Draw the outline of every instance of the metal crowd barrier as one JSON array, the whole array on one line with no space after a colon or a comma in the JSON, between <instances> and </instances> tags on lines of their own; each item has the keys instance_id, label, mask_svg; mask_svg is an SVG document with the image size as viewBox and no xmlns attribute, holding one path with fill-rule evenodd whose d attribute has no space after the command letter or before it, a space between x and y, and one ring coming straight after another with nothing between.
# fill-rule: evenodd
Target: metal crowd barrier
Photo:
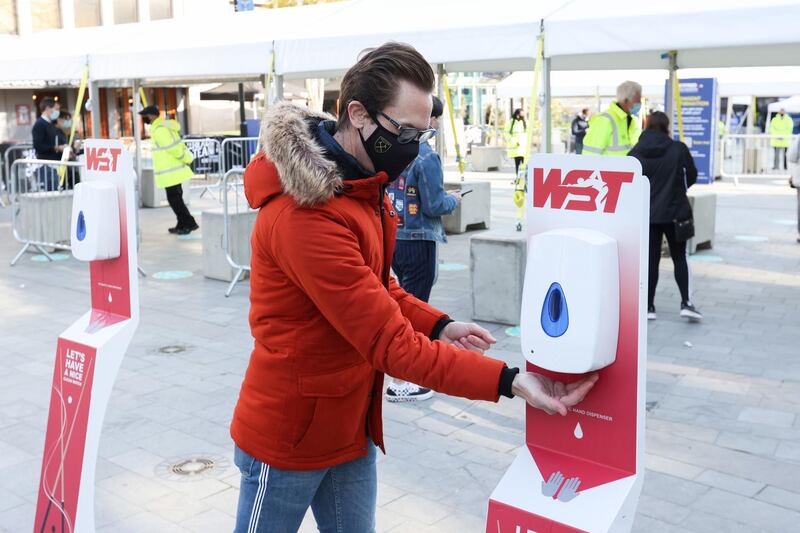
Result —
<instances>
[{"instance_id":1,"label":"metal crowd barrier","mask_svg":"<svg viewBox=\"0 0 800 533\"><path fill-rule=\"evenodd\" d=\"M225 293L225 297L229 297L237 283L242 280L245 271L250 272L249 253L246 260L242 259L243 252L240 248L241 239L232 240L237 229L241 229L241 223L237 223L236 228L232 227L232 216L253 211L246 202L242 193L243 189L243 175L245 171L241 168L234 168L229 170L224 174L221 187L223 199L223 229L222 244L228 264L237 271L232 280L229 284ZM245 251L250 252L250 238L245 239ZM233 189L234 198L233 202L229 202L229 193Z\"/></svg>"},{"instance_id":2,"label":"metal crowd barrier","mask_svg":"<svg viewBox=\"0 0 800 533\"><path fill-rule=\"evenodd\" d=\"M205 179L214 181L215 183L207 184L190 185L190 189L203 189L199 196L202 197L207 193L212 193L220 188L222 181L223 174L222 155L222 144L219 139L209 137L207 138L182 138L183 141L192 155L194 159L192 166L193 171L197 174L205 175Z\"/></svg>"},{"instance_id":3,"label":"metal crowd barrier","mask_svg":"<svg viewBox=\"0 0 800 533\"><path fill-rule=\"evenodd\" d=\"M258 137L233 137L224 139L221 145L222 158L223 162L223 173L233 169L244 169L250 161L251 158L255 155L258 142Z\"/></svg>"},{"instance_id":4,"label":"metal crowd barrier","mask_svg":"<svg viewBox=\"0 0 800 533\"><path fill-rule=\"evenodd\" d=\"M788 149L782 150L776 154L776 150L771 145L773 139L787 137L778 135L758 134L730 134L722 137L720 141L720 175L724 178L732 178L737 186L741 178L789 179L789 174L785 159L785 155ZM793 135L789 144L795 142L797 136Z\"/></svg>"},{"instance_id":5,"label":"metal crowd barrier","mask_svg":"<svg viewBox=\"0 0 800 533\"><path fill-rule=\"evenodd\" d=\"M9 179L11 163L15 160L23 158L30 159L35 159L35 151L32 144L28 143L20 143L8 147L0 156L0 161L2 161L2 167L0 169L3 173L0 182L0 206L5 207L6 203L10 203L10 190ZM4 190L7 201L3 201L2 195Z\"/></svg>"},{"instance_id":6,"label":"metal crowd barrier","mask_svg":"<svg viewBox=\"0 0 800 533\"><path fill-rule=\"evenodd\" d=\"M45 248L61 250L70 250L70 234L73 188L84 165L81 161L64 163L49 160L19 159L10 164L9 171L10 206L12 215L12 231L14 238L23 246L10 263L12 267L32 245L49 260L54 259ZM67 176L63 187L59 184L58 169L61 165L67 167Z\"/></svg>"}]
</instances>

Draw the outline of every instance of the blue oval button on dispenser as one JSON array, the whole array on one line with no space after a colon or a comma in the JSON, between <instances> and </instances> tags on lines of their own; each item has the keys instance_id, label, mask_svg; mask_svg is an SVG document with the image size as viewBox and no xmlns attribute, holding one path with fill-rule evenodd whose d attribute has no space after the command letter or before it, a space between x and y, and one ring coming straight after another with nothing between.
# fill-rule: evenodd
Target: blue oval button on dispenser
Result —
<instances>
[{"instance_id":1,"label":"blue oval button on dispenser","mask_svg":"<svg viewBox=\"0 0 800 533\"><path fill-rule=\"evenodd\" d=\"M549 337L559 337L565 333L569 325L569 321L567 301L562 288L559 283L552 283L548 290L543 303L541 315L541 324L544 331Z\"/></svg>"},{"instance_id":2,"label":"blue oval button on dispenser","mask_svg":"<svg viewBox=\"0 0 800 533\"><path fill-rule=\"evenodd\" d=\"M83 211L80 211L78 217L76 227L76 234L78 241L83 241L86 235L86 228L85 219Z\"/></svg>"}]
</instances>

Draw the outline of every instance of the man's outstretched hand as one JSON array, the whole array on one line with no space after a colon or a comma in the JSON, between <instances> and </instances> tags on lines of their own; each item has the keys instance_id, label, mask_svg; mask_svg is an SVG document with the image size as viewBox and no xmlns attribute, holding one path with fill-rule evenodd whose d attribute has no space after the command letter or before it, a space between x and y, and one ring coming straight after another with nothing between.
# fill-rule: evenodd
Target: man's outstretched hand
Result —
<instances>
[{"instance_id":1,"label":"man's outstretched hand","mask_svg":"<svg viewBox=\"0 0 800 533\"><path fill-rule=\"evenodd\" d=\"M551 415L557 413L565 416L569 408L581 402L597 381L600 376L595 372L575 382L566 384L536 373L519 373L514 379L512 386L512 391L515 396L519 396L525 399L527 403L534 407L542 410Z\"/></svg>"},{"instance_id":2,"label":"man's outstretched hand","mask_svg":"<svg viewBox=\"0 0 800 533\"><path fill-rule=\"evenodd\" d=\"M485 329L473 323L451 322L440 333L439 340L448 344L452 344L459 348L482 353L489 348L498 341Z\"/></svg>"}]
</instances>

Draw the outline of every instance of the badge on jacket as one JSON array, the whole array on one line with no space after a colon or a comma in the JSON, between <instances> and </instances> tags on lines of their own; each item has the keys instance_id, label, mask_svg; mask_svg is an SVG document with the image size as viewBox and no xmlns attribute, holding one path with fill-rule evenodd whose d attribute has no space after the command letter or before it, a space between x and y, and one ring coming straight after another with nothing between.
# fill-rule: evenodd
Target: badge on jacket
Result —
<instances>
[{"instance_id":1,"label":"badge on jacket","mask_svg":"<svg viewBox=\"0 0 800 533\"><path fill-rule=\"evenodd\" d=\"M407 188L406 195L409 197L416 197L417 195L417 187L415 186L410 186Z\"/></svg>"},{"instance_id":2,"label":"badge on jacket","mask_svg":"<svg viewBox=\"0 0 800 533\"><path fill-rule=\"evenodd\" d=\"M411 215L417 215L418 213L418 205L419 204L410 202L408 205L408 214Z\"/></svg>"}]
</instances>

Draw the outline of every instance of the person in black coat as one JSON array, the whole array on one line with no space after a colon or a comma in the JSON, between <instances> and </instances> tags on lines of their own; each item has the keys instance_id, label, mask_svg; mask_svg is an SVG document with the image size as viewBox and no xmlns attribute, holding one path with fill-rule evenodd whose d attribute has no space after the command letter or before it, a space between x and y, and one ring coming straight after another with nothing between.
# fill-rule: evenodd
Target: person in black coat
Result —
<instances>
[{"instance_id":1,"label":"person in black coat","mask_svg":"<svg viewBox=\"0 0 800 533\"><path fill-rule=\"evenodd\" d=\"M588 123L589 108L583 108L580 114L575 116L571 124L571 132L575 140L575 154L581 154L583 149L583 141L589 126Z\"/></svg>"},{"instance_id":2,"label":"person in black coat","mask_svg":"<svg viewBox=\"0 0 800 533\"><path fill-rule=\"evenodd\" d=\"M31 130L32 140L37 159L57 161L61 159L61 155L65 146L58 142L58 131L54 124L60 114L60 104L51 98L43 98L39 104L41 114L35 122ZM42 166L37 171L41 188L45 190L56 190L58 186L58 178L55 166Z\"/></svg>"},{"instance_id":3,"label":"person in black coat","mask_svg":"<svg viewBox=\"0 0 800 533\"><path fill-rule=\"evenodd\" d=\"M701 320L702 315L691 302L690 278L685 241L693 235L692 209L687 196L687 189L696 182L697 170L689 150L684 143L673 140L670 136L669 119L665 113L656 111L648 115L645 130L629 154L641 162L643 173L650 180L649 278L648 289L648 320L656 319L654 300L658 277L662 238L666 237L674 268L674 274L682 298L680 315L691 320Z\"/></svg>"}]
</instances>

